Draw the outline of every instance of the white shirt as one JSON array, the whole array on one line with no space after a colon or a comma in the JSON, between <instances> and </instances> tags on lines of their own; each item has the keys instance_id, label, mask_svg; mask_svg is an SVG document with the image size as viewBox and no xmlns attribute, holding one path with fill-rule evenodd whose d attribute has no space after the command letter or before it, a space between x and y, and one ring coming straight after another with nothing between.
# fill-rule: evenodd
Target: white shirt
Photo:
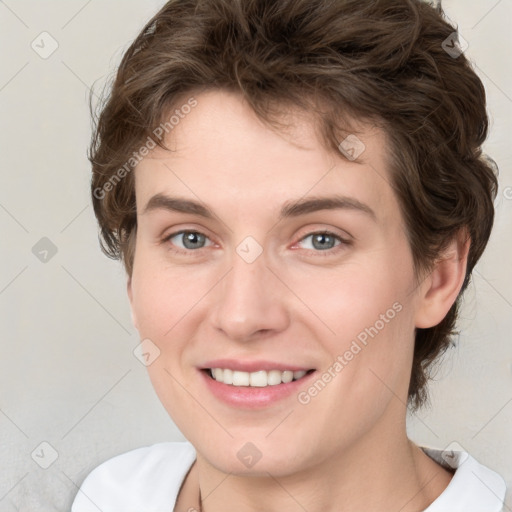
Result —
<instances>
[{"instance_id":1,"label":"white shirt","mask_svg":"<svg viewBox=\"0 0 512 512\"><path fill-rule=\"evenodd\" d=\"M166 442L133 450L106 461L91 472L80 487L72 507L72 512L173 512L180 487L186 475L196 458L196 451L189 442ZM504 479L494 471L479 463L465 451L454 451L449 466L456 470L447 488L424 512L502 512L506 488ZM441 465L448 466L442 457L443 451L431 448L421 447L425 453Z\"/></svg>"}]
</instances>

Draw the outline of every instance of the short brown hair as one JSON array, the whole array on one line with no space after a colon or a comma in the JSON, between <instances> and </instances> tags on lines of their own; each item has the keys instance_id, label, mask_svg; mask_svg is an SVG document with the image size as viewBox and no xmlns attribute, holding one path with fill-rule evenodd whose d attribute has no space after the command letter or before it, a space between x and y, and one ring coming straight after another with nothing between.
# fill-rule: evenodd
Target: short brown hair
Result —
<instances>
[{"instance_id":1,"label":"short brown hair","mask_svg":"<svg viewBox=\"0 0 512 512\"><path fill-rule=\"evenodd\" d=\"M107 97L100 107L89 151L93 172L91 189L94 208L100 227L102 248L108 256L123 260L128 276L132 273L137 222L133 170L136 164L135 152L149 140L165 148L155 130L165 121L165 117L188 94L214 88L240 92L261 119L276 127L285 108L294 107L308 112L318 122L326 147L337 150L343 136L350 132L349 119L368 120L381 126L388 138L391 180L405 221L416 272L430 270L446 244L461 232L467 232L471 241L462 293L469 283L471 272L486 246L494 220L493 202L497 192L496 165L480 151L488 130L485 89L463 53L445 51L454 47L455 28L446 20L441 8L416 0L171 0L149 21L125 53ZM413 366L409 390L409 403L415 410L428 400L426 386L432 365L452 342L461 294L442 322L432 328L416 330Z\"/></svg>"}]
</instances>

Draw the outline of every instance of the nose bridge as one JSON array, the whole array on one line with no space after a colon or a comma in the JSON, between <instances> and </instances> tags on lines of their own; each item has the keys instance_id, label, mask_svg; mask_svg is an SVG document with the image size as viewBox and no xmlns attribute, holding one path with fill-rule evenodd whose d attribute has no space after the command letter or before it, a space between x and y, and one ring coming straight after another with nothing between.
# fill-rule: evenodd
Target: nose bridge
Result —
<instances>
[{"instance_id":1,"label":"nose bridge","mask_svg":"<svg viewBox=\"0 0 512 512\"><path fill-rule=\"evenodd\" d=\"M287 317L284 302L279 299L280 295L274 287L280 286L273 274L267 266L269 260L263 248L256 240L247 237L236 248L232 255L230 270L219 285L216 297L216 305L214 319L215 327L224 331L226 335L234 339L248 339L258 331L279 330L285 328Z\"/></svg>"}]
</instances>

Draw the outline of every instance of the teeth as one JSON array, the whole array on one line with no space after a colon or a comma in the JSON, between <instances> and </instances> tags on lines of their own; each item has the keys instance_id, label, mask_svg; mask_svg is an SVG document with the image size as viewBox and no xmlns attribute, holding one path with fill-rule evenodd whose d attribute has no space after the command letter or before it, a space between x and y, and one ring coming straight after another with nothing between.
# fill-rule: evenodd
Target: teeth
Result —
<instances>
[{"instance_id":1,"label":"teeth","mask_svg":"<svg viewBox=\"0 0 512 512\"><path fill-rule=\"evenodd\" d=\"M226 384L233 384L233 371L229 369L223 369L225 370L221 370L222 374L222 381Z\"/></svg>"},{"instance_id":2,"label":"teeth","mask_svg":"<svg viewBox=\"0 0 512 512\"><path fill-rule=\"evenodd\" d=\"M283 383L288 383L292 381L294 376L292 371L284 371L281 378Z\"/></svg>"},{"instance_id":3,"label":"teeth","mask_svg":"<svg viewBox=\"0 0 512 512\"><path fill-rule=\"evenodd\" d=\"M267 372L267 385L276 385L281 384L282 380L282 372L277 370L274 370Z\"/></svg>"},{"instance_id":4,"label":"teeth","mask_svg":"<svg viewBox=\"0 0 512 512\"><path fill-rule=\"evenodd\" d=\"M235 386L249 386L250 382L250 374L246 372L237 371L233 371L233 380L232 384ZM219 375L223 375L223 370L219 370L221 371L216 373ZM221 380L223 377L221 376ZM219 380L218 378L215 380Z\"/></svg>"},{"instance_id":5,"label":"teeth","mask_svg":"<svg viewBox=\"0 0 512 512\"><path fill-rule=\"evenodd\" d=\"M245 374L249 376L249 385L253 387L264 387L268 385L267 371L256 371L258 372L253 372L249 374Z\"/></svg>"},{"instance_id":6,"label":"teeth","mask_svg":"<svg viewBox=\"0 0 512 512\"><path fill-rule=\"evenodd\" d=\"M265 371L264 370L253 372L234 371L230 369L215 368L210 370L211 375L216 381L226 384L237 386L263 387L277 385L283 383L288 383L300 379L306 375L307 371L289 371L291 370L281 371L277 370Z\"/></svg>"}]
</instances>

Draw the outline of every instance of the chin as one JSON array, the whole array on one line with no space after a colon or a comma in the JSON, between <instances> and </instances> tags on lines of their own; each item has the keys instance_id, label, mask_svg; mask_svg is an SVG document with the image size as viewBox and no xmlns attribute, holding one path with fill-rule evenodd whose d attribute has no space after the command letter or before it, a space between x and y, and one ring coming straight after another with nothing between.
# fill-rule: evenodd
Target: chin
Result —
<instances>
[{"instance_id":1,"label":"chin","mask_svg":"<svg viewBox=\"0 0 512 512\"><path fill-rule=\"evenodd\" d=\"M303 470L308 464L306 459L308 454L290 439L288 443L283 445L282 441L273 442L262 433L259 437L249 436L230 438L223 444L215 440L197 439L190 439L195 447L199 457L203 458L207 463L223 473L241 476L268 477L269 474L276 477L283 477Z\"/></svg>"}]
</instances>

